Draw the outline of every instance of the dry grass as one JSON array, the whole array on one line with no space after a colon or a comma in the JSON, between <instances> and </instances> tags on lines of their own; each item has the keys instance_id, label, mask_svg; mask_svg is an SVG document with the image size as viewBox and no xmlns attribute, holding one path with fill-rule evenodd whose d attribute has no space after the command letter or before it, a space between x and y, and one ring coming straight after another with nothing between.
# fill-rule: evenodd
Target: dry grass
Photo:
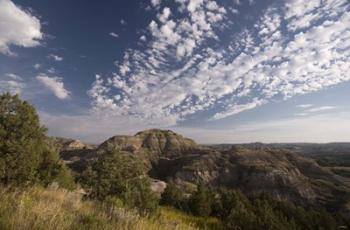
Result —
<instances>
[{"instance_id":1,"label":"dry grass","mask_svg":"<svg viewBox=\"0 0 350 230\"><path fill-rule=\"evenodd\" d=\"M76 192L70 192L60 189L46 189L39 187L34 187L25 189L0 188L0 230L26 230L30 229L37 230L96 230L107 230L111 229L122 230L169 230L173 229L180 230L191 230L197 228L191 226L190 221L183 222L183 216L180 218L174 214L171 214L171 210L160 211L159 215L152 217L141 217L135 212L118 207L91 201L82 201L80 194Z\"/></svg>"},{"instance_id":2,"label":"dry grass","mask_svg":"<svg viewBox=\"0 0 350 230\"><path fill-rule=\"evenodd\" d=\"M195 226L200 228L201 229L206 229L219 230L224 229L220 220L214 217L201 217L190 215L179 210L177 210L171 207L162 207L160 211L161 216L163 219L177 221L181 221L182 223L186 223L192 225L190 226Z\"/></svg>"}]
</instances>

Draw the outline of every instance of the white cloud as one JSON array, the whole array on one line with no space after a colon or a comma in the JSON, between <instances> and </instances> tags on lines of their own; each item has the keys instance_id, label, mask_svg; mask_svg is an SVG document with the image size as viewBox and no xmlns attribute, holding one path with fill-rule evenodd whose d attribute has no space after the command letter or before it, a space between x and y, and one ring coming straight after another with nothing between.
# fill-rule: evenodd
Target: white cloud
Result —
<instances>
[{"instance_id":1,"label":"white cloud","mask_svg":"<svg viewBox=\"0 0 350 230\"><path fill-rule=\"evenodd\" d=\"M161 0L151 0L151 4L153 7L157 7L161 4Z\"/></svg>"},{"instance_id":2,"label":"white cloud","mask_svg":"<svg viewBox=\"0 0 350 230\"><path fill-rule=\"evenodd\" d=\"M123 19L121 19L120 22L121 25L126 25L128 23Z\"/></svg>"},{"instance_id":3,"label":"white cloud","mask_svg":"<svg viewBox=\"0 0 350 230\"><path fill-rule=\"evenodd\" d=\"M220 26L226 12L222 6L216 5L207 5L210 1L207 0L203 1L185 1L179 2L180 8L182 4L185 6L180 18L171 18L172 10L166 7L158 14L159 22L153 21L149 24L150 37L147 50L143 52L135 50L128 50L124 57L124 61L119 64L118 71L112 78L108 79L101 84L107 84L111 81L116 89L120 87L121 95L120 100L116 100L114 95L108 96L113 90L102 91L99 95L95 94L91 94L96 108L112 109L116 113L131 113L157 120L166 114L166 117L176 122L177 113L173 115L170 111L174 108L173 103L183 100L187 89L190 85L183 88L176 86L177 81L171 81L190 69L194 63L190 63L196 61L192 58L196 46L200 46L206 39L216 39L213 26ZM183 62L183 70L173 70L165 66L172 67L167 63L167 59L175 57L179 59L186 57L185 61L193 59L189 63ZM156 99L162 101L157 106L151 105L150 102L154 103L158 93L165 98ZM206 17L206 13L214 13L220 16L207 21ZM159 85L159 88L164 84L165 88L160 90L147 87ZM130 79L129 83L123 82L122 77ZM198 110L202 105L191 107ZM137 98L131 92L140 94ZM158 76L162 76L163 79L159 82ZM146 110L155 112L149 113L145 113ZM97 79L96 83L100 83L101 79ZM136 111L129 111L132 107ZM212 52L208 49L208 55ZM209 57L208 62L213 61ZM172 83L167 86L166 82ZM166 112L162 109L167 107ZM153 109L148 109L149 105ZM123 111L119 109L123 106ZM100 100L104 98L109 100ZM160 92L164 90L164 94ZM187 104L187 109L190 109Z\"/></svg>"},{"instance_id":4,"label":"white cloud","mask_svg":"<svg viewBox=\"0 0 350 230\"><path fill-rule=\"evenodd\" d=\"M109 35L115 38L119 38L119 35L113 32L110 32Z\"/></svg>"},{"instance_id":5,"label":"white cloud","mask_svg":"<svg viewBox=\"0 0 350 230\"><path fill-rule=\"evenodd\" d=\"M52 59L59 62L64 60L64 58L60 56L54 54L50 54L49 56L48 54L48 58Z\"/></svg>"},{"instance_id":6,"label":"white cloud","mask_svg":"<svg viewBox=\"0 0 350 230\"><path fill-rule=\"evenodd\" d=\"M141 41L146 42L147 40L146 36L144 35L143 34L140 38Z\"/></svg>"},{"instance_id":7,"label":"white cloud","mask_svg":"<svg viewBox=\"0 0 350 230\"><path fill-rule=\"evenodd\" d=\"M13 54L10 49L10 46L13 45L24 47L32 47L37 46L41 43L39 41L43 38L43 34L41 31L41 26L40 22L38 18L34 16L30 12L23 9L15 5L12 1L8 0L0 0L0 53L7 54Z\"/></svg>"},{"instance_id":8,"label":"white cloud","mask_svg":"<svg viewBox=\"0 0 350 230\"><path fill-rule=\"evenodd\" d=\"M249 4L250 5L254 5L255 4L255 0L248 0Z\"/></svg>"},{"instance_id":9,"label":"white cloud","mask_svg":"<svg viewBox=\"0 0 350 230\"><path fill-rule=\"evenodd\" d=\"M294 114L297 116L308 116L313 115L317 113L319 114L325 112L329 112L338 108L334 106L316 106L312 104L301 104L296 107L304 109L304 111L299 113Z\"/></svg>"},{"instance_id":10,"label":"white cloud","mask_svg":"<svg viewBox=\"0 0 350 230\"><path fill-rule=\"evenodd\" d=\"M318 112L327 111L336 109L336 107L332 106L322 106L320 107L316 107L306 110L306 112L313 112L311 113Z\"/></svg>"},{"instance_id":11,"label":"white cloud","mask_svg":"<svg viewBox=\"0 0 350 230\"><path fill-rule=\"evenodd\" d=\"M176 0L177 8L159 9L156 19L149 24L149 35L145 49L128 49L114 76L97 78L94 85L104 89L90 94L94 110L106 110L117 116L124 115L141 117L151 122L168 117L171 125L186 118L186 116L202 111L218 111L208 119L221 119L275 100L282 100L319 90L349 80L348 70L350 66L350 32L348 28L350 16L345 0L327 0L320 5L313 2L299 5L302 1L296 0L275 2L266 9L252 27L242 29L240 33L230 31L230 17L235 14L213 0ZM223 31L226 39L219 38ZM227 38L233 38L226 43ZM213 48L210 44L217 44Z\"/></svg>"},{"instance_id":12,"label":"white cloud","mask_svg":"<svg viewBox=\"0 0 350 230\"><path fill-rule=\"evenodd\" d=\"M9 92L13 94L21 94L25 85L24 81L23 80L20 76L17 75L12 73L7 73L9 74L5 74L5 76L0 79L0 91L1 93L5 92Z\"/></svg>"},{"instance_id":13,"label":"white cloud","mask_svg":"<svg viewBox=\"0 0 350 230\"><path fill-rule=\"evenodd\" d=\"M265 103L265 101L264 100L260 100L256 98L253 102L248 103L244 104L238 104L234 106L231 107L233 108L226 110L227 111L217 113L213 116L212 120L217 120L230 116L240 113L247 110L253 109Z\"/></svg>"},{"instance_id":14,"label":"white cloud","mask_svg":"<svg viewBox=\"0 0 350 230\"><path fill-rule=\"evenodd\" d=\"M56 69L54 67L50 67L52 68L47 69L47 72L51 74L56 74Z\"/></svg>"},{"instance_id":15,"label":"white cloud","mask_svg":"<svg viewBox=\"0 0 350 230\"><path fill-rule=\"evenodd\" d=\"M23 89L25 85L23 82L21 82L13 80L3 81L5 80L0 80L0 91L5 92L9 92L13 94L21 94Z\"/></svg>"},{"instance_id":16,"label":"white cloud","mask_svg":"<svg viewBox=\"0 0 350 230\"><path fill-rule=\"evenodd\" d=\"M24 80L18 75L13 73L7 73L6 76L11 79L14 80L16 80L19 81L17 80L22 81Z\"/></svg>"},{"instance_id":17,"label":"white cloud","mask_svg":"<svg viewBox=\"0 0 350 230\"><path fill-rule=\"evenodd\" d=\"M241 4L240 0L233 0L234 4L236 5L240 5Z\"/></svg>"},{"instance_id":18,"label":"white cloud","mask_svg":"<svg viewBox=\"0 0 350 230\"><path fill-rule=\"evenodd\" d=\"M38 70L39 69L41 68L41 64L39 63L37 63L33 65L34 69Z\"/></svg>"},{"instance_id":19,"label":"white cloud","mask_svg":"<svg viewBox=\"0 0 350 230\"><path fill-rule=\"evenodd\" d=\"M40 82L48 89L58 98L62 100L64 99L68 99L70 97L70 93L69 91L65 89L64 84L62 80L62 78L56 77L49 77L49 76L45 74L41 74L37 76L36 79Z\"/></svg>"},{"instance_id":20,"label":"white cloud","mask_svg":"<svg viewBox=\"0 0 350 230\"><path fill-rule=\"evenodd\" d=\"M305 116L309 115L309 113L296 113L295 116Z\"/></svg>"},{"instance_id":21,"label":"white cloud","mask_svg":"<svg viewBox=\"0 0 350 230\"><path fill-rule=\"evenodd\" d=\"M315 106L312 104L301 104L296 107L300 108L309 108Z\"/></svg>"},{"instance_id":22,"label":"white cloud","mask_svg":"<svg viewBox=\"0 0 350 230\"><path fill-rule=\"evenodd\" d=\"M166 23L171 14L171 12L170 8L166 7L163 9L163 10L162 14L160 14L158 15L158 19L161 21L159 22Z\"/></svg>"}]
</instances>

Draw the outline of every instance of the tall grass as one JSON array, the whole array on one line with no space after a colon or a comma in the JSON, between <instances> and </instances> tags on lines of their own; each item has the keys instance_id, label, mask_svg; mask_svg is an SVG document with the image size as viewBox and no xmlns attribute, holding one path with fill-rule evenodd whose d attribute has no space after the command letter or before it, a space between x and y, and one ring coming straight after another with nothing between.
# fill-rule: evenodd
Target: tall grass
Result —
<instances>
[{"instance_id":1,"label":"tall grass","mask_svg":"<svg viewBox=\"0 0 350 230\"><path fill-rule=\"evenodd\" d=\"M212 230L222 230L226 229L223 226L222 222L218 219L214 217L202 217L190 215L186 213L171 207L161 207L160 211L162 218L169 220L181 221L181 222L189 224L198 227L199 229L203 229L207 230L211 229Z\"/></svg>"},{"instance_id":2,"label":"tall grass","mask_svg":"<svg viewBox=\"0 0 350 230\"><path fill-rule=\"evenodd\" d=\"M173 229L180 230L190 230L197 229L194 224L190 221L190 217L183 216L179 217L177 213L172 213L171 209L165 209L160 211L156 216L148 217L142 217L133 211L107 204L91 201L83 201L79 192L71 192L61 189L47 189L39 187L24 188L0 188L0 229L3 230L83 230L107 230L111 229L116 230L169 230Z\"/></svg>"}]
</instances>

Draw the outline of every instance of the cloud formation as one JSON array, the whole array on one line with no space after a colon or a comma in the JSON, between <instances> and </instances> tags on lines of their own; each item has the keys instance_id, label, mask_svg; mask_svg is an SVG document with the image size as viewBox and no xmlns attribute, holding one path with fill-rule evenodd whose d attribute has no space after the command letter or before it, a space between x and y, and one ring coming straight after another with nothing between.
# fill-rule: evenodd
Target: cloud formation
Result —
<instances>
[{"instance_id":1,"label":"cloud formation","mask_svg":"<svg viewBox=\"0 0 350 230\"><path fill-rule=\"evenodd\" d=\"M41 28L40 20L27 10L25 10L15 5L12 1L8 0L0 0L0 53L11 55L15 54L10 50L10 46L14 45L22 47L33 47L39 45L40 43L39 41L43 38L43 34Z\"/></svg>"},{"instance_id":2,"label":"cloud formation","mask_svg":"<svg viewBox=\"0 0 350 230\"><path fill-rule=\"evenodd\" d=\"M12 73L8 73L1 77L0 82L0 92L9 92L13 94L21 94L23 89L25 86L25 84L23 80L20 76L17 75Z\"/></svg>"},{"instance_id":3,"label":"cloud formation","mask_svg":"<svg viewBox=\"0 0 350 230\"><path fill-rule=\"evenodd\" d=\"M51 77L45 74L38 74L40 75L36 76L36 80L37 80L41 83L48 89L58 98L62 100L67 99L70 97L70 93L66 88L65 90L64 84L62 80L62 78L56 77Z\"/></svg>"},{"instance_id":4,"label":"cloud formation","mask_svg":"<svg viewBox=\"0 0 350 230\"><path fill-rule=\"evenodd\" d=\"M150 122L163 121L169 125L175 124L190 115L205 111L208 115L208 119L213 120L221 119L267 103L273 100L282 100L316 91L349 80L350 58L350 17L349 6L346 0L302 1L303 0L276 1L265 10L254 24L245 28L240 28L240 32L235 31L232 21L237 12L228 9L245 3L239 1L228 3L232 5L221 5L213 0L175 0L177 8L166 7L158 9L157 18L150 22L148 28L148 42L143 49L131 49L127 50L115 73L111 76L103 77L99 75L88 93L93 100L94 111L106 111L117 116L133 116ZM225 38L231 38L228 42Z\"/></svg>"}]
</instances>

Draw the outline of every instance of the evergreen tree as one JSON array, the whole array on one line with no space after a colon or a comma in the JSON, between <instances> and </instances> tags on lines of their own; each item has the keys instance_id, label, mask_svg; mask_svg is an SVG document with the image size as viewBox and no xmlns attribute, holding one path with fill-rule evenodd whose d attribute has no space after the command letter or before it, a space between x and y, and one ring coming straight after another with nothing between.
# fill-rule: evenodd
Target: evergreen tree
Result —
<instances>
[{"instance_id":1,"label":"evergreen tree","mask_svg":"<svg viewBox=\"0 0 350 230\"><path fill-rule=\"evenodd\" d=\"M125 205L133 208L137 208L140 214L146 214L147 212L151 212L155 210L159 200L157 198L150 188L150 179L144 174L145 169L143 165L140 163L138 158L136 158L130 154L122 152L116 149L108 148L99 158L96 162L92 163L83 173L81 182L90 188L92 197L97 199L106 201L112 197L116 197L122 199Z\"/></svg>"},{"instance_id":2,"label":"evergreen tree","mask_svg":"<svg viewBox=\"0 0 350 230\"><path fill-rule=\"evenodd\" d=\"M53 149L46 151L43 154L41 163L38 170L40 183L47 185L54 181L58 183L61 187L71 190L75 188L75 184L74 179L69 168L60 160L58 155Z\"/></svg>"},{"instance_id":3,"label":"evergreen tree","mask_svg":"<svg viewBox=\"0 0 350 230\"><path fill-rule=\"evenodd\" d=\"M142 165L138 161L138 160L131 155L127 153L120 152L120 151L109 148L96 161L91 163L88 167L83 173L82 177L81 182L91 188L91 196L98 199L103 200L108 196L112 196L116 195L119 196L123 195L126 191L128 181L137 178L141 177L144 173L144 169Z\"/></svg>"},{"instance_id":4,"label":"evergreen tree","mask_svg":"<svg viewBox=\"0 0 350 230\"><path fill-rule=\"evenodd\" d=\"M209 216L212 212L212 195L209 189L204 186L205 185L200 184L198 187L197 191L192 195L190 199L189 204L191 211L194 215L203 216Z\"/></svg>"},{"instance_id":5,"label":"evergreen tree","mask_svg":"<svg viewBox=\"0 0 350 230\"><path fill-rule=\"evenodd\" d=\"M125 191L124 197L125 203L128 207L132 208L136 207L140 214L146 216L144 215L150 214L155 212L158 206L158 202L159 200L155 193L154 194L151 190L151 186L150 181L147 177L142 177L138 178L132 179L131 180L127 182L126 193Z\"/></svg>"},{"instance_id":6,"label":"evergreen tree","mask_svg":"<svg viewBox=\"0 0 350 230\"><path fill-rule=\"evenodd\" d=\"M184 199L183 191L180 190L173 181L171 181L167 183L167 186L162 194L160 203L164 205L169 205L179 209L186 210L185 197Z\"/></svg>"},{"instance_id":7,"label":"evergreen tree","mask_svg":"<svg viewBox=\"0 0 350 230\"><path fill-rule=\"evenodd\" d=\"M5 184L17 184L21 185L40 181L44 184L59 180L71 183L70 186L72 186L73 180L68 170L60 161L57 153L53 151L47 143L46 131L45 127L41 126L35 108L25 101L20 100L19 96L6 93L0 96L0 183Z\"/></svg>"}]
</instances>

